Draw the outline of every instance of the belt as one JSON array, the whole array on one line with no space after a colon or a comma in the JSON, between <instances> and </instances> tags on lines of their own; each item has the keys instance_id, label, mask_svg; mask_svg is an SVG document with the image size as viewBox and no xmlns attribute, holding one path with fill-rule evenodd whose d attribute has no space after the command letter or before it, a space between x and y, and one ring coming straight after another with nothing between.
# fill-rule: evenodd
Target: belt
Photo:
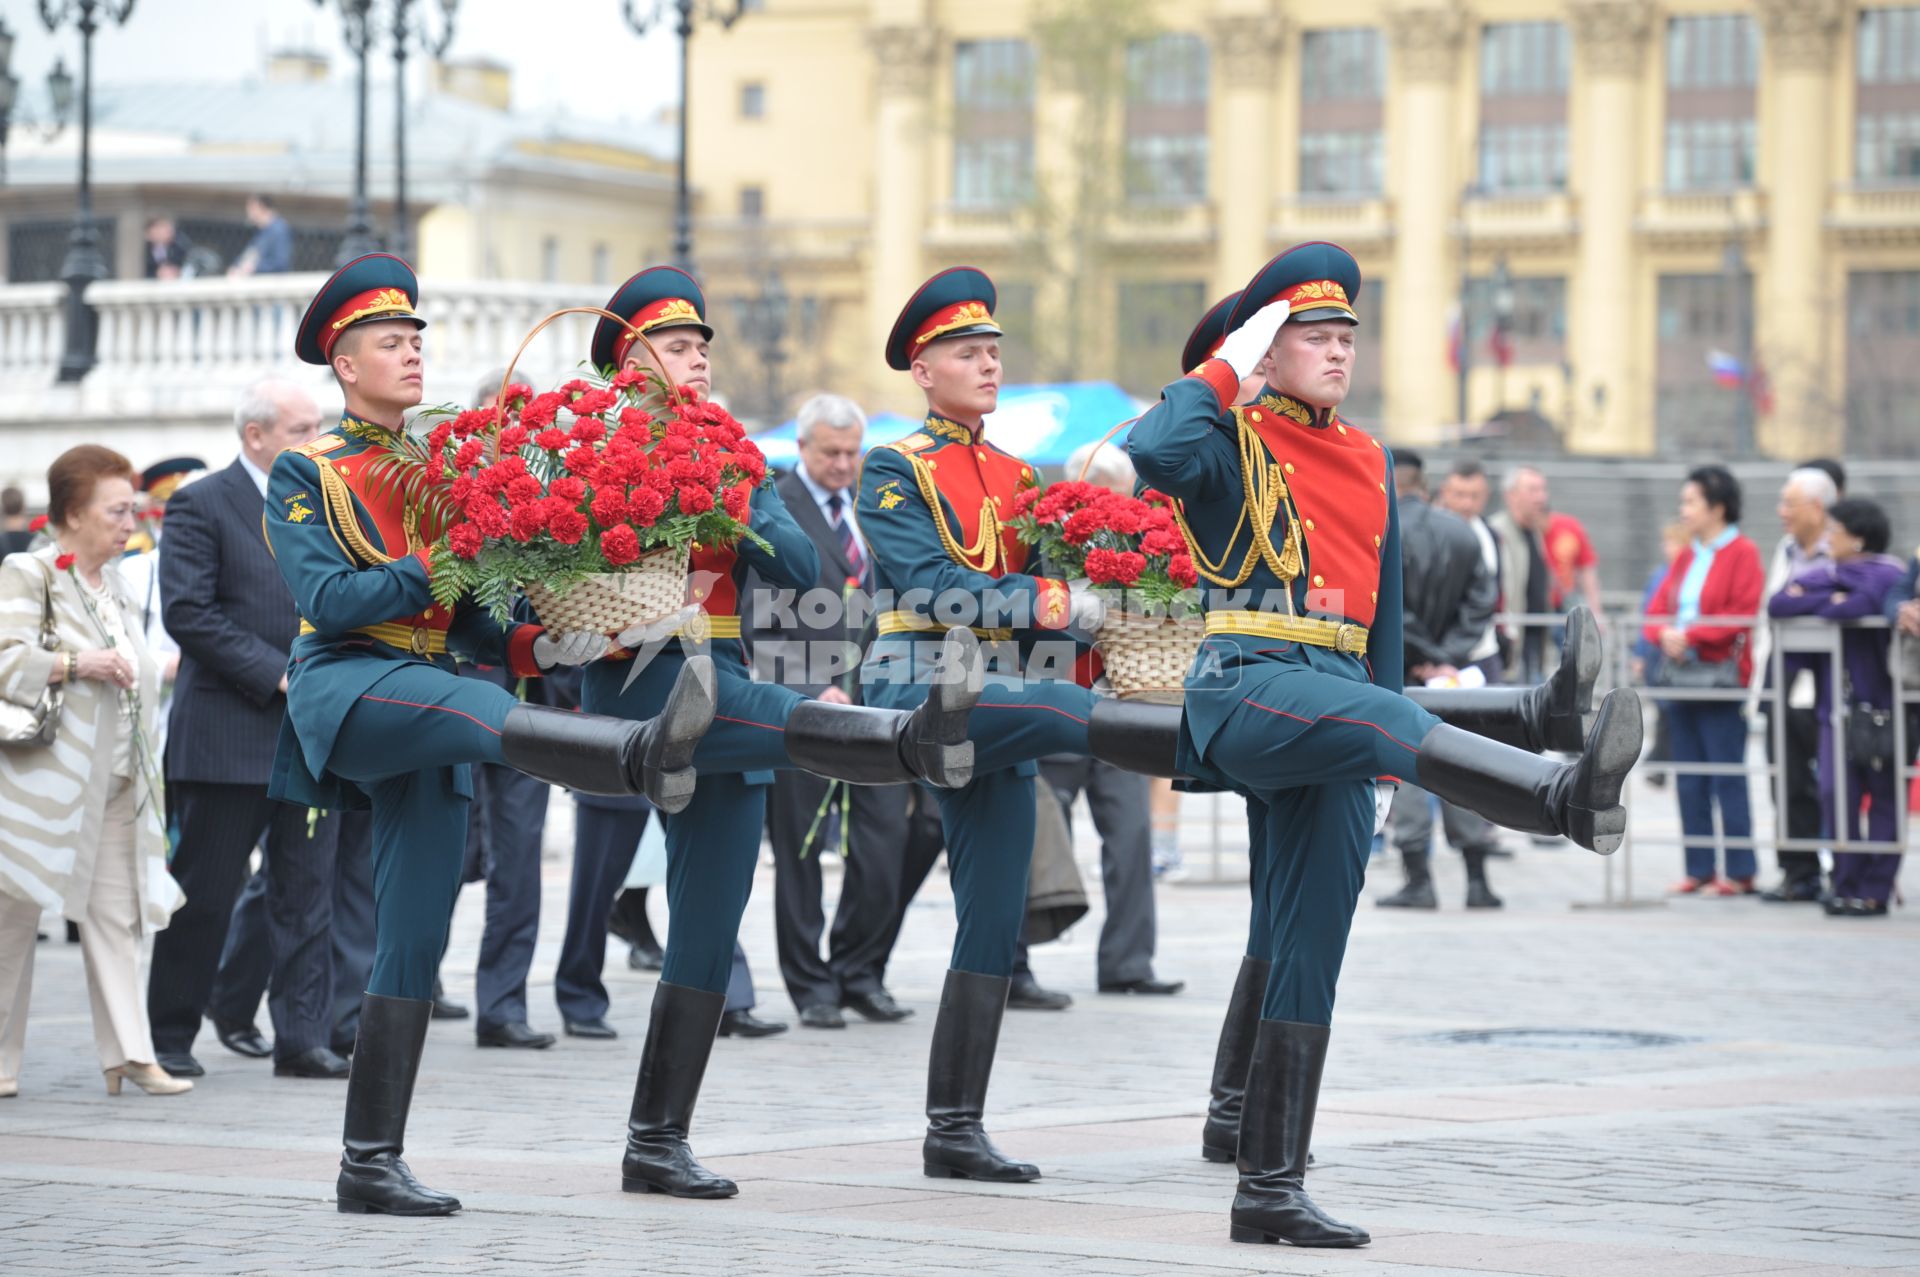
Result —
<instances>
[{"instance_id":1,"label":"belt","mask_svg":"<svg viewBox=\"0 0 1920 1277\"><path fill-rule=\"evenodd\" d=\"M387 622L358 627L349 632L360 634L399 649L409 651L418 656L438 656L447 653L447 637L445 631L393 622ZM319 632L310 623L302 618L298 632L303 635Z\"/></svg>"},{"instance_id":2,"label":"belt","mask_svg":"<svg viewBox=\"0 0 1920 1277\"><path fill-rule=\"evenodd\" d=\"M876 618L877 634L883 636L906 632L919 632L944 634L949 627L911 612L890 611L878 614ZM1013 629L1005 627L971 627L967 627L982 640L1004 642L1013 639Z\"/></svg>"},{"instance_id":3,"label":"belt","mask_svg":"<svg viewBox=\"0 0 1920 1277\"><path fill-rule=\"evenodd\" d=\"M742 620L737 614L714 615L703 611L689 622L674 631L674 636L697 642L713 639L738 639L742 637Z\"/></svg>"},{"instance_id":4,"label":"belt","mask_svg":"<svg viewBox=\"0 0 1920 1277\"><path fill-rule=\"evenodd\" d=\"M1208 634L1243 634L1328 648L1344 654L1364 655L1367 649L1368 629L1357 624L1242 610L1223 610L1206 613L1204 630Z\"/></svg>"}]
</instances>

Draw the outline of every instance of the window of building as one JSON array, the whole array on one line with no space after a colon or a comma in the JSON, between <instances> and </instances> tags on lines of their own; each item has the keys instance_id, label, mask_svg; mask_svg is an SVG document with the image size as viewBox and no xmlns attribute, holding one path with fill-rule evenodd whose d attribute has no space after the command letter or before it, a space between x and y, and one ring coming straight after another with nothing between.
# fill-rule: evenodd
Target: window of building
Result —
<instances>
[{"instance_id":1,"label":"window of building","mask_svg":"<svg viewBox=\"0 0 1920 1277\"><path fill-rule=\"evenodd\" d=\"M1192 34L1171 34L1130 44L1127 54L1126 173L1128 199L1144 203L1193 203L1206 198L1208 153L1207 114L1209 81L1208 52L1204 40Z\"/></svg>"},{"instance_id":2,"label":"window of building","mask_svg":"<svg viewBox=\"0 0 1920 1277\"><path fill-rule=\"evenodd\" d=\"M1920 457L1920 433L1912 425L1920 416L1920 271L1851 272L1847 281L1847 451L1856 455L1880 457Z\"/></svg>"},{"instance_id":3,"label":"window of building","mask_svg":"<svg viewBox=\"0 0 1920 1277\"><path fill-rule=\"evenodd\" d=\"M1657 444L1662 453L1723 456L1731 440L1739 437L1735 424L1752 413L1744 390L1728 388L1717 383L1710 360L1716 353L1746 359L1752 339L1748 323L1751 312L1751 275L1720 273L1697 275L1663 275L1658 280L1655 408Z\"/></svg>"},{"instance_id":4,"label":"window of building","mask_svg":"<svg viewBox=\"0 0 1920 1277\"><path fill-rule=\"evenodd\" d=\"M764 216L765 200L763 187L756 185L750 185L739 188L738 204L739 216L743 219L754 220Z\"/></svg>"},{"instance_id":5,"label":"window of building","mask_svg":"<svg viewBox=\"0 0 1920 1277\"><path fill-rule=\"evenodd\" d=\"M1034 62L1031 44L1018 38L960 42L956 45L954 67L954 148L953 199L956 206L972 208L1002 207L1025 200L1031 194L1033 171Z\"/></svg>"},{"instance_id":6,"label":"window of building","mask_svg":"<svg viewBox=\"0 0 1920 1277\"><path fill-rule=\"evenodd\" d=\"M1514 364L1559 364L1565 359L1566 304L1566 280L1562 277L1523 277L1508 280L1511 304L1506 330ZM1484 363L1492 359L1491 340L1499 310L1494 281L1486 276L1468 280L1466 300L1467 330L1471 363Z\"/></svg>"},{"instance_id":7,"label":"window of building","mask_svg":"<svg viewBox=\"0 0 1920 1277\"><path fill-rule=\"evenodd\" d=\"M560 276L560 251L557 236L544 236L541 242L541 279L545 282L557 282Z\"/></svg>"},{"instance_id":8,"label":"window of building","mask_svg":"<svg viewBox=\"0 0 1920 1277\"><path fill-rule=\"evenodd\" d=\"M1566 186L1568 139L1566 107L1570 52L1567 28L1557 21L1491 23L1482 30L1480 74L1479 188L1488 192L1560 190Z\"/></svg>"},{"instance_id":9,"label":"window of building","mask_svg":"<svg viewBox=\"0 0 1920 1277\"><path fill-rule=\"evenodd\" d=\"M740 85L739 114L744 119L764 119L766 106L766 85L761 82L750 82Z\"/></svg>"},{"instance_id":10,"label":"window of building","mask_svg":"<svg viewBox=\"0 0 1920 1277\"><path fill-rule=\"evenodd\" d=\"M603 285L611 282L611 250L605 242L595 242L592 252L592 281L598 285Z\"/></svg>"},{"instance_id":11,"label":"window of building","mask_svg":"<svg viewBox=\"0 0 1920 1277\"><path fill-rule=\"evenodd\" d=\"M1306 196L1366 196L1380 193L1384 185L1383 87L1384 83L1384 51L1379 30L1372 28L1308 31L1302 39L1302 88L1299 191Z\"/></svg>"},{"instance_id":12,"label":"window of building","mask_svg":"<svg viewBox=\"0 0 1920 1277\"><path fill-rule=\"evenodd\" d=\"M1712 189L1751 185L1753 181L1757 143L1754 94L1758 76L1759 36L1750 15L1724 14L1673 18L1668 24L1664 177L1667 190Z\"/></svg>"},{"instance_id":13,"label":"window of building","mask_svg":"<svg viewBox=\"0 0 1920 1277\"><path fill-rule=\"evenodd\" d=\"M1862 182L1912 182L1920 179L1920 8L1868 9L1860 13L1858 31L1856 105L1856 177Z\"/></svg>"},{"instance_id":14,"label":"window of building","mask_svg":"<svg viewBox=\"0 0 1920 1277\"><path fill-rule=\"evenodd\" d=\"M1113 379L1131 394L1150 398L1177 375L1178 354L1193 326L1209 304L1203 281L1122 280L1118 287Z\"/></svg>"}]
</instances>

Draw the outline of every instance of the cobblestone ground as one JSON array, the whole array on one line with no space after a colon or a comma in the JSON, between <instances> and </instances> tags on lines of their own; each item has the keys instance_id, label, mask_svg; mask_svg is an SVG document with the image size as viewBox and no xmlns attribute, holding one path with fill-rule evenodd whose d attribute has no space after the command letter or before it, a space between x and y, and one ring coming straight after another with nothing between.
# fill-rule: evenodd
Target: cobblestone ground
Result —
<instances>
[{"instance_id":1,"label":"cobblestone ground","mask_svg":"<svg viewBox=\"0 0 1920 1277\"><path fill-rule=\"evenodd\" d=\"M1570 908L1602 899L1602 861L1511 837L1516 855L1492 868L1506 911L1467 914L1457 857L1435 856L1444 908L1412 916L1361 906L1348 958L1316 1144L1315 1195L1337 1214L1371 1227L1373 1246L1346 1254L1231 1245L1225 1234L1234 1173L1196 1155L1211 1053L1245 925L1244 860L1229 807L1219 883L1212 882L1206 799L1189 799L1188 881L1161 886L1160 974L1190 982L1172 999L1102 996L1094 990L1092 925L1034 953L1040 977L1077 998L1065 1014L1009 1013L991 1095L991 1125L1003 1147L1043 1166L1038 1185L996 1186L924 1179L917 1161L924 1063L952 922L944 881L937 876L910 915L891 985L920 1014L904 1024L719 1042L697 1119L696 1150L743 1187L737 1200L702 1204L620 1194L616 1163L652 979L610 961L617 1043L562 1042L544 1053L476 1049L470 1022L435 1024L414 1109L408 1154L417 1172L467 1203L460 1217L422 1222L341 1216L330 1205L343 1086L282 1079L202 1038L208 1076L184 1098L106 1097L94 1067L78 947L42 944L21 1097L0 1102L0 1270L10 1274L485 1272L1125 1274L1234 1273L1822 1274L1920 1271L1920 918L1832 921L1812 909L1724 899L1631 909ZM565 899L567 812L557 802L532 1003L535 1025L558 1029L549 985ZM744 932L767 1014L790 1013L772 956L771 876L763 872ZM1670 1034L1658 1045L1573 1050L1566 1036L1515 1046L1473 1040L1476 1031L1517 1028ZM469 995L483 900L471 891L462 901L446 975L455 996ZM1675 875L1677 853L1643 845L1637 866L1642 897ZM1639 828L1671 829L1671 796L1639 792ZM1376 861L1369 896L1397 885L1397 867Z\"/></svg>"}]
</instances>

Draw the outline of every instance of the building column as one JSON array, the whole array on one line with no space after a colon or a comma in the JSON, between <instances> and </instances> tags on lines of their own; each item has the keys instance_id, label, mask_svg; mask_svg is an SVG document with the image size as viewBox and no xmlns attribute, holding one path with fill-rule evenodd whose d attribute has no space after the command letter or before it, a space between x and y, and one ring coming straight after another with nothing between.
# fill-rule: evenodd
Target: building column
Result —
<instances>
[{"instance_id":1,"label":"building column","mask_svg":"<svg viewBox=\"0 0 1920 1277\"><path fill-rule=\"evenodd\" d=\"M877 62L874 140L872 233L867 284L867 356L859 366L870 370L865 402L893 404L903 398L898 377L887 375L882 352L899 308L924 278L922 242L929 220L930 154L938 142L930 108L935 56L941 38L937 30L928 25L889 25L872 27L867 34Z\"/></svg>"},{"instance_id":2,"label":"building column","mask_svg":"<svg viewBox=\"0 0 1920 1277\"><path fill-rule=\"evenodd\" d=\"M1285 19L1270 13L1239 13L1216 16L1210 24L1212 62L1218 71L1217 119L1211 132L1215 142L1210 180L1217 221L1216 255L1208 301L1243 286L1268 256L1268 237L1276 191L1274 179L1274 88L1288 29Z\"/></svg>"},{"instance_id":3,"label":"building column","mask_svg":"<svg viewBox=\"0 0 1920 1277\"><path fill-rule=\"evenodd\" d=\"M1459 202L1462 178L1453 171L1458 53L1467 20L1456 2L1399 3L1387 11L1387 29L1392 61L1388 107L1387 166L1394 205L1394 236L1384 343L1393 360L1385 371L1386 427L1394 442L1430 442L1453 415L1454 389L1445 360L1444 319L1455 299L1457 245L1450 230Z\"/></svg>"},{"instance_id":4,"label":"building column","mask_svg":"<svg viewBox=\"0 0 1920 1277\"><path fill-rule=\"evenodd\" d=\"M1636 285L1633 244L1638 165L1640 82L1655 11L1649 0L1572 0L1569 16L1582 78L1571 121L1572 187L1578 201L1579 239L1571 296L1569 343L1574 389L1571 418L1562 425L1566 446L1573 452L1648 453L1655 447L1652 396L1635 392L1652 387L1656 335L1636 329L1633 306Z\"/></svg>"},{"instance_id":5,"label":"building column","mask_svg":"<svg viewBox=\"0 0 1920 1277\"><path fill-rule=\"evenodd\" d=\"M1761 450L1786 460L1842 449L1846 434L1840 394L1844 381L1844 353L1826 345L1832 308L1843 303L1833 292L1843 282L1829 278L1823 247L1823 225L1834 168L1828 153L1833 101L1848 88L1833 78L1834 52L1849 6L1845 0L1759 0L1766 113L1761 123L1760 187L1766 192L1768 225L1760 287L1756 291L1756 348L1773 390L1773 412L1757 422Z\"/></svg>"}]
</instances>

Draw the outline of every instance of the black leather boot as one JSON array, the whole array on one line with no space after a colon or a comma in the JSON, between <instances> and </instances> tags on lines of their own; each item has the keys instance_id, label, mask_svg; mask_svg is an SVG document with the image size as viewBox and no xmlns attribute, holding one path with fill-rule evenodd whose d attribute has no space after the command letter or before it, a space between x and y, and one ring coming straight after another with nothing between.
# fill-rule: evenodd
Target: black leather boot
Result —
<instances>
[{"instance_id":1,"label":"black leather boot","mask_svg":"<svg viewBox=\"0 0 1920 1277\"><path fill-rule=\"evenodd\" d=\"M406 1123L433 1004L431 1000L393 998L364 994L348 1084L341 1166L336 1189L337 1208L342 1213L380 1213L403 1216L435 1216L452 1214L462 1207L456 1197L423 1187L402 1159Z\"/></svg>"},{"instance_id":2,"label":"black leather boot","mask_svg":"<svg viewBox=\"0 0 1920 1277\"><path fill-rule=\"evenodd\" d=\"M1406 695L1448 724L1532 753L1551 751L1577 753L1585 749L1585 720L1592 707L1592 693L1602 665L1602 642L1595 617L1584 607L1575 607L1568 615L1560 665L1544 683L1526 688L1409 689Z\"/></svg>"},{"instance_id":3,"label":"black leather boot","mask_svg":"<svg viewBox=\"0 0 1920 1277\"><path fill-rule=\"evenodd\" d=\"M691 800L695 779L691 758L711 722L715 706L715 677L710 656L688 656L660 713L643 723L520 703L510 710L502 728L503 761L530 776L585 793L616 796L642 793L663 812L678 812Z\"/></svg>"},{"instance_id":4,"label":"black leather boot","mask_svg":"<svg viewBox=\"0 0 1920 1277\"><path fill-rule=\"evenodd\" d=\"M1268 961L1243 955L1217 1045L1207 1117L1203 1128L1202 1155L1209 1162L1230 1163L1236 1159L1246 1084L1261 1007L1271 967Z\"/></svg>"},{"instance_id":5,"label":"black leather boot","mask_svg":"<svg viewBox=\"0 0 1920 1277\"><path fill-rule=\"evenodd\" d=\"M633 1099L622 1167L622 1188L628 1192L658 1192L688 1198L726 1198L737 1194L736 1183L704 1169L693 1157L686 1136L724 1008L726 995L664 982L657 985Z\"/></svg>"},{"instance_id":6,"label":"black leather boot","mask_svg":"<svg viewBox=\"0 0 1920 1277\"><path fill-rule=\"evenodd\" d=\"M1415 782L1444 800L1463 806L1502 826L1528 833L1564 836L1599 854L1611 854L1625 837L1626 813L1619 800L1626 776L1638 759L1644 735L1638 696L1628 687L1609 692L1596 718L1583 757L1563 765L1441 723L1421 741Z\"/></svg>"},{"instance_id":7,"label":"black leather boot","mask_svg":"<svg viewBox=\"0 0 1920 1277\"><path fill-rule=\"evenodd\" d=\"M1103 698L1096 701L1088 725L1089 750L1094 757L1122 769L1145 775L1172 778L1181 777L1175 761L1182 717L1182 706Z\"/></svg>"},{"instance_id":8,"label":"black leather boot","mask_svg":"<svg viewBox=\"0 0 1920 1277\"><path fill-rule=\"evenodd\" d=\"M1466 907L1470 909L1498 909L1504 907L1504 901L1493 892L1486 877L1487 850L1483 849L1463 849L1462 854L1466 868L1467 882Z\"/></svg>"},{"instance_id":9,"label":"black leather boot","mask_svg":"<svg viewBox=\"0 0 1920 1277\"><path fill-rule=\"evenodd\" d=\"M1239 1187L1230 1215L1232 1241L1263 1243L1283 1242L1306 1247L1353 1247L1369 1244L1371 1236L1363 1229L1331 1219L1311 1200L1304 1187L1313 1124L1330 1035L1328 1026L1262 1019L1258 1025L1240 1132L1238 1163Z\"/></svg>"},{"instance_id":10,"label":"black leather boot","mask_svg":"<svg viewBox=\"0 0 1920 1277\"><path fill-rule=\"evenodd\" d=\"M941 788L961 788L972 779L974 746L967 736L967 720L982 688L978 637L966 628L956 627L946 633L940 668L951 673L931 684L926 701L910 712L808 701L795 706L785 725L785 745L789 756L797 766L824 777L860 784L879 785L919 780Z\"/></svg>"},{"instance_id":11,"label":"black leather boot","mask_svg":"<svg viewBox=\"0 0 1920 1277\"><path fill-rule=\"evenodd\" d=\"M1376 900L1376 906L1392 908L1436 909L1438 905L1431 878L1428 852L1407 850L1402 853L1407 881L1399 891Z\"/></svg>"},{"instance_id":12,"label":"black leather boot","mask_svg":"<svg viewBox=\"0 0 1920 1277\"><path fill-rule=\"evenodd\" d=\"M983 1127L984 1102L1011 979L949 969L947 974L931 1046L927 1095L928 1132L923 1143L923 1165L926 1176L1002 1182L1030 1182L1041 1177L1036 1165L1008 1160L991 1142Z\"/></svg>"}]
</instances>

